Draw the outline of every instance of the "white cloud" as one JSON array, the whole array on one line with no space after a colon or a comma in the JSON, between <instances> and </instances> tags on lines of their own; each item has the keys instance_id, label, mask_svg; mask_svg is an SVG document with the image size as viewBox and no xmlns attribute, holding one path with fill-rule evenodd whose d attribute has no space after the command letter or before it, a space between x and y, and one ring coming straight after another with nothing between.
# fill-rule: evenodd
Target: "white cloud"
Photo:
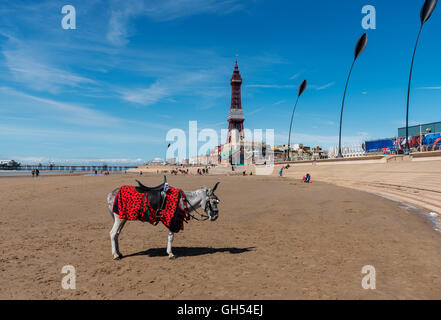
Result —
<instances>
[{"instance_id":1,"label":"white cloud","mask_svg":"<svg viewBox=\"0 0 441 320\"><path fill-rule=\"evenodd\" d=\"M104 126L116 125L120 120L112 117L100 112L81 106L75 104L62 102L44 98L20 92L8 87L0 87L0 93L10 97L21 98L20 105L21 103L22 108L29 108L39 112L39 114L45 114L46 116L55 117L57 121L61 121L71 123L83 125Z\"/></svg>"},{"instance_id":2,"label":"white cloud","mask_svg":"<svg viewBox=\"0 0 441 320\"><path fill-rule=\"evenodd\" d=\"M439 86L434 86L430 87L421 87L417 89L430 90L441 90L441 87Z\"/></svg>"},{"instance_id":3,"label":"white cloud","mask_svg":"<svg viewBox=\"0 0 441 320\"><path fill-rule=\"evenodd\" d=\"M227 14L239 10L243 7L238 0L163 0L159 1L155 0L127 0L123 2L119 1L113 1L107 36L107 38L112 44L120 46L126 44L130 35L130 22L132 19L145 16L153 20L160 21L168 21L190 16L202 14Z\"/></svg>"},{"instance_id":4,"label":"white cloud","mask_svg":"<svg viewBox=\"0 0 441 320\"><path fill-rule=\"evenodd\" d=\"M283 85L265 84L249 84L251 85L246 85L246 87L251 88L275 88L279 89L288 88L295 88L298 86L292 85Z\"/></svg>"},{"instance_id":5,"label":"white cloud","mask_svg":"<svg viewBox=\"0 0 441 320\"><path fill-rule=\"evenodd\" d=\"M172 100L171 96L175 94L194 94L195 92L199 95L203 96L205 94L209 96L212 94L210 90L204 90L204 92L198 91L202 85L209 83L215 79L218 75L216 70L201 70L197 72L186 72L184 71L176 75L163 77L156 81L147 88L129 89L118 89L122 99L134 103L140 104L145 106L152 105L166 98Z\"/></svg>"},{"instance_id":6,"label":"white cloud","mask_svg":"<svg viewBox=\"0 0 441 320\"><path fill-rule=\"evenodd\" d=\"M322 86L317 87L317 88L315 89L319 91L324 90L331 87L337 83L335 82L331 82L329 83L328 83Z\"/></svg>"},{"instance_id":7,"label":"white cloud","mask_svg":"<svg viewBox=\"0 0 441 320\"><path fill-rule=\"evenodd\" d=\"M163 86L158 82L156 82L149 87L144 89L139 89L125 90L121 91L122 98L127 101L139 104L146 105L144 106L152 105L156 103L170 94L169 90L164 86Z\"/></svg>"},{"instance_id":8,"label":"white cloud","mask_svg":"<svg viewBox=\"0 0 441 320\"><path fill-rule=\"evenodd\" d=\"M35 48L30 48L16 40L8 41L8 47L16 47L3 50L3 54L5 58L5 63L15 81L22 83L35 90L55 93L64 87L78 87L84 84L94 84L95 81L78 75L58 67L52 65L45 61L45 55Z\"/></svg>"},{"instance_id":9,"label":"white cloud","mask_svg":"<svg viewBox=\"0 0 441 320\"><path fill-rule=\"evenodd\" d=\"M288 85L270 84L248 84L250 85L246 85L246 87L253 88L266 88L283 89L298 88L298 85ZM309 85L309 89L314 89L319 91L324 90L331 87L336 84L335 82L331 82L321 86L313 85Z\"/></svg>"},{"instance_id":10,"label":"white cloud","mask_svg":"<svg viewBox=\"0 0 441 320\"><path fill-rule=\"evenodd\" d=\"M20 138L31 139L35 138L42 139L46 138L49 139L54 143L62 143L63 147L69 149L69 144L76 145L82 142L85 146L92 142L102 142L109 143L109 141L120 143L131 144L156 143L164 143L166 139L162 136L157 136L150 134L129 132L123 129L117 129L113 128L110 130L95 130L91 129L80 131L75 130L59 129L43 128L26 126L18 126L4 125L0 124L0 130L4 136L11 136L15 138Z\"/></svg>"},{"instance_id":11,"label":"white cloud","mask_svg":"<svg viewBox=\"0 0 441 320\"><path fill-rule=\"evenodd\" d=\"M293 80L294 80L298 78L302 73L303 72L299 72L295 74L288 79Z\"/></svg>"},{"instance_id":12,"label":"white cloud","mask_svg":"<svg viewBox=\"0 0 441 320\"><path fill-rule=\"evenodd\" d=\"M249 112L248 111L246 115L249 116L259 113L265 109L263 107L259 107L261 108L258 108Z\"/></svg>"}]
</instances>

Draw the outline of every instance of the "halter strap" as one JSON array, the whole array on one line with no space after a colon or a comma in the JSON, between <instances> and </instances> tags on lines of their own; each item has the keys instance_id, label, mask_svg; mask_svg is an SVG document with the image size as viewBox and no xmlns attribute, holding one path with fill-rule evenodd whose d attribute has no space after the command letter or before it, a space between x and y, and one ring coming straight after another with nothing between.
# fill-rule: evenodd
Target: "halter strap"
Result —
<instances>
[{"instance_id":1,"label":"halter strap","mask_svg":"<svg viewBox=\"0 0 441 320\"><path fill-rule=\"evenodd\" d=\"M210 217L208 215L204 215L197 211L197 210L188 200L184 192L183 195L187 203L193 210L194 211L200 215L203 219L203 220L197 218L193 215L190 213L188 213L189 216L194 219L198 221L205 221L209 219ZM208 202L206 205L207 206Z\"/></svg>"}]
</instances>

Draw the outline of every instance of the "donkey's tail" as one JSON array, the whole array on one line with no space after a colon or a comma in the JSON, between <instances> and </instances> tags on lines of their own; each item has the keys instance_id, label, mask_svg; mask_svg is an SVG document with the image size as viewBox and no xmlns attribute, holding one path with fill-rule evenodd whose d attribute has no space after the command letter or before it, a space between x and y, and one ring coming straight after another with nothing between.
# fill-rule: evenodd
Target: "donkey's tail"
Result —
<instances>
[{"instance_id":1,"label":"donkey's tail","mask_svg":"<svg viewBox=\"0 0 441 320\"><path fill-rule=\"evenodd\" d=\"M114 204L115 200L116 197L119 190L119 188L117 188L110 192L107 197L107 201L109 212L113 220L115 219L113 209Z\"/></svg>"}]
</instances>

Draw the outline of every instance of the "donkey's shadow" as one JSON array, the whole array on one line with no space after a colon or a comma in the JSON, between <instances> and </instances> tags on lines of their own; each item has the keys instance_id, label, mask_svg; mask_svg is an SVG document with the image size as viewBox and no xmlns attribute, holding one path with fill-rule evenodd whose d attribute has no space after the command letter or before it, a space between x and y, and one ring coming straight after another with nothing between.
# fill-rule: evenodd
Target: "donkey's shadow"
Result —
<instances>
[{"instance_id":1,"label":"donkey's shadow","mask_svg":"<svg viewBox=\"0 0 441 320\"><path fill-rule=\"evenodd\" d=\"M220 248L198 247L173 247L173 253L178 257L185 257L198 256L219 253L241 254L243 253L252 251L256 247L240 248ZM165 248L152 248L147 250L127 255L126 254L123 258L139 256L159 257L168 256Z\"/></svg>"}]
</instances>

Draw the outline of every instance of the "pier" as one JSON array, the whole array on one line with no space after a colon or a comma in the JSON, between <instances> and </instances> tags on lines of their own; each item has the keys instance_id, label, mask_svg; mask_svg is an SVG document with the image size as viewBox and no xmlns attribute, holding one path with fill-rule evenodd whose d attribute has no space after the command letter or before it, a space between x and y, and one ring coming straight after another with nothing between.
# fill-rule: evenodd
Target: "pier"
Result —
<instances>
[{"instance_id":1,"label":"pier","mask_svg":"<svg viewBox=\"0 0 441 320\"><path fill-rule=\"evenodd\" d=\"M100 172L104 171L115 172L119 171L119 172L131 169L137 168L137 166L119 166L97 165L56 165L52 164L48 165L43 165L40 164L36 165L30 165L8 166L0 166L0 170L18 170L20 171L33 170L37 169L41 171L55 171L78 172L92 172L96 171Z\"/></svg>"}]
</instances>

